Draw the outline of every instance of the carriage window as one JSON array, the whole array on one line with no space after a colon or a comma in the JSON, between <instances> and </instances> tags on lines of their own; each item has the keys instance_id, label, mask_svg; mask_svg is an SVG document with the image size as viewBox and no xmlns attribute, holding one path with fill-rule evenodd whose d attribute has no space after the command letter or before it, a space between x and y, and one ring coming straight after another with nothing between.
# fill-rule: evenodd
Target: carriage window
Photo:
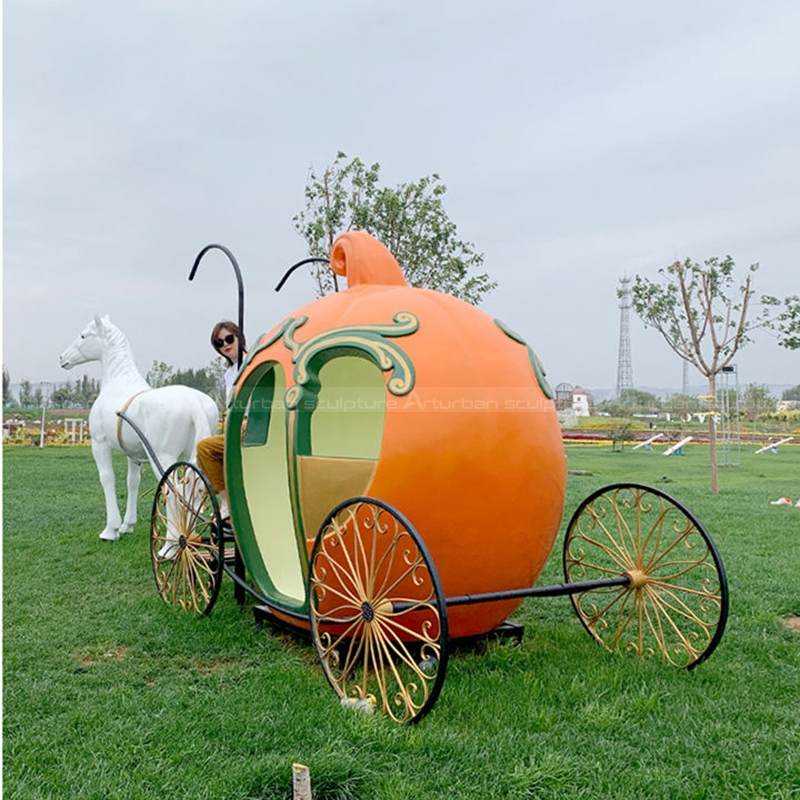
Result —
<instances>
[{"instance_id":1,"label":"carriage window","mask_svg":"<svg viewBox=\"0 0 800 800\"><path fill-rule=\"evenodd\" d=\"M310 455L343 458L376 459L379 455L382 441L385 412L386 392L383 374L377 365L370 359L355 355L334 358L323 365L319 371L319 389L316 406L310 421Z\"/></svg>"},{"instance_id":2,"label":"carriage window","mask_svg":"<svg viewBox=\"0 0 800 800\"><path fill-rule=\"evenodd\" d=\"M339 503L348 498L361 495L367 491L377 467L382 444L386 406L386 390L383 372L373 360L358 353L340 350L319 366L314 384L316 391L312 411L302 410L297 414L297 471L302 529L308 541L313 541L325 516Z\"/></svg>"},{"instance_id":3,"label":"carriage window","mask_svg":"<svg viewBox=\"0 0 800 800\"><path fill-rule=\"evenodd\" d=\"M264 446L267 442L272 409L275 396L275 371L271 368L266 374L262 376L250 395L247 404L246 414L247 418L243 441L243 447L253 447Z\"/></svg>"}]
</instances>

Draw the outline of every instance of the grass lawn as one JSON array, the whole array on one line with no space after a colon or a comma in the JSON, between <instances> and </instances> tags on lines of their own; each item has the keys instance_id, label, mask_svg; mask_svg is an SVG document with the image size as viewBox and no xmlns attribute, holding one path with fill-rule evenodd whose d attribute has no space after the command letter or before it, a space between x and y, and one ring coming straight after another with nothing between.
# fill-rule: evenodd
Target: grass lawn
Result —
<instances>
[{"instance_id":1,"label":"grass lawn","mask_svg":"<svg viewBox=\"0 0 800 800\"><path fill-rule=\"evenodd\" d=\"M783 446L776 455L743 449L741 466L721 469L719 496L708 494L707 448L689 445L682 456L662 457L662 450L611 453L610 446L568 446L569 481L565 517L595 488L621 479L655 485L685 503L711 532L725 563L731 593L727 631L713 656L690 673L627 654L604 652L579 625L568 598L526 600L513 618L525 625L523 645L493 644L453 656L438 704L418 726L397 726L378 715L364 716L342 709L316 661L312 646L301 638L255 625L251 611L237 606L228 580L210 617L201 620L176 613L156 595L149 558L147 520L152 496L141 498L138 529L117 543L100 542L105 506L89 448L5 449L3 454L4 512L3 539L3 796L9 800L181 798L227 800L291 798L291 763L309 764L314 799L539 798L800 798L800 632L791 631L786 618L800 614L800 508L769 505L778 496L800 497L800 447ZM539 583L561 582L561 537ZM117 461L120 494L124 491L124 462Z\"/></svg>"}]
</instances>

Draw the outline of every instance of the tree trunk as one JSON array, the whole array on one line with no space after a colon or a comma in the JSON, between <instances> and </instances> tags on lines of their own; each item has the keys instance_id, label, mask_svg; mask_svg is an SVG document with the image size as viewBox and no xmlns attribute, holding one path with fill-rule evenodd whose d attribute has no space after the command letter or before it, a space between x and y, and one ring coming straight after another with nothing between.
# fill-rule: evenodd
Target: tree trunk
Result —
<instances>
[{"instance_id":1,"label":"tree trunk","mask_svg":"<svg viewBox=\"0 0 800 800\"><path fill-rule=\"evenodd\" d=\"M711 473L711 490L712 494L718 494L719 490L718 481L717 448L717 439L716 434L717 430L715 413L716 409L716 387L715 374L708 375L708 407L709 413L708 420L709 446Z\"/></svg>"}]
</instances>

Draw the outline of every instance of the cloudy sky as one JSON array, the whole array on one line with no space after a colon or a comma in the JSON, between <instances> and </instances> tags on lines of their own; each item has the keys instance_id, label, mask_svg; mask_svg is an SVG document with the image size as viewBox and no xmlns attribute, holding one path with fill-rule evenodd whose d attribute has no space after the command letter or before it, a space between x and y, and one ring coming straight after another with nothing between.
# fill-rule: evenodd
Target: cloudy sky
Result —
<instances>
[{"instance_id":1,"label":"cloudy sky","mask_svg":"<svg viewBox=\"0 0 800 800\"><path fill-rule=\"evenodd\" d=\"M3 361L15 382L74 378L57 367L58 356L96 312L105 313L127 334L143 373L156 358L178 367L202 367L212 359L207 333L217 319L237 316L234 273L221 254L206 257L194 282L186 280L196 253L208 242L222 242L237 255L246 287L246 330L251 340L314 296L310 277L297 274L279 295L272 290L287 266L308 254L291 218L302 209L309 169L323 170L340 150L381 166L382 183L392 186L438 172L448 189L444 203L460 234L485 255L485 269L500 285L482 305L525 337L542 359L551 380L611 389L616 384L619 324L617 281L623 274L652 276L675 259L731 254L741 268L759 261L758 290L780 296L800 293L800 6L795 0L677 0L668 4L626 0L508 0L302 1L190 0L4 0L4 170ZM681 388L682 365L661 340L630 317L634 383L638 386ZM763 333L738 358L739 383L800 384L800 358Z\"/></svg>"}]
</instances>

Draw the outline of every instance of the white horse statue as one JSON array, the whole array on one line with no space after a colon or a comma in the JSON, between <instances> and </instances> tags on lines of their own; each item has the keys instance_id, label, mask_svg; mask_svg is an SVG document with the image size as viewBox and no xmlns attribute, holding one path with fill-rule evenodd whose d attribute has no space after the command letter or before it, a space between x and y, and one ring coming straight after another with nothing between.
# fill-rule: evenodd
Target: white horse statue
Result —
<instances>
[{"instance_id":1,"label":"white horse statue","mask_svg":"<svg viewBox=\"0 0 800 800\"><path fill-rule=\"evenodd\" d=\"M203 392L185 386L175 385L151 389L137 368L127 338L108 318L97 315L60 357L60 365L66 369L92 361L99 361L102 367L101 390L90 411L89 424L92 450L105 496L107 517L106 525L99 538L114 542L123 534L133 530L137 517L137 504L142 462L149 460L155 474L160 477L158 465L154 464L140 437L116 412L122 411L144 434L164 471L177 460L195 461L197 442L216 432L219 413L215 401ZM128 493L125 517L121 518L117 501L112 456L114 449L128 457L127 488Z\"/></svg>"}]
</instances>

